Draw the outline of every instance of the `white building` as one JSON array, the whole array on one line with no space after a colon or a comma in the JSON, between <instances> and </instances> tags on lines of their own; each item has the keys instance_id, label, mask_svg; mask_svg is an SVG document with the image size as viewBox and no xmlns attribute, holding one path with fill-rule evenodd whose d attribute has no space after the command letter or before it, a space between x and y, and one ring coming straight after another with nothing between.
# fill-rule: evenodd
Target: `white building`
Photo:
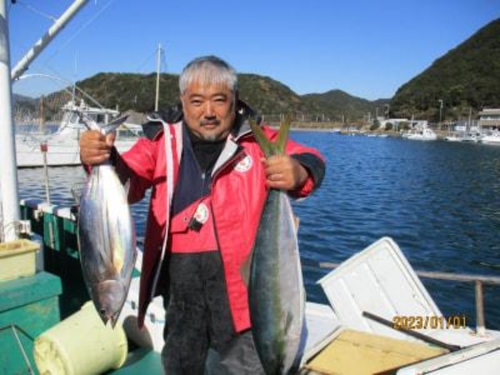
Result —
<instances>
[{"instance_id":1,"label":"white building","mask_svg":"<svg viewBox=\"0 0 500 375\"><path fill-rule=\"evenodd\" d=\"M481 129L488 130L500 129L500 108L485 108L479 112L479 122L478 124Z\"/></svg>"}]
</instances>

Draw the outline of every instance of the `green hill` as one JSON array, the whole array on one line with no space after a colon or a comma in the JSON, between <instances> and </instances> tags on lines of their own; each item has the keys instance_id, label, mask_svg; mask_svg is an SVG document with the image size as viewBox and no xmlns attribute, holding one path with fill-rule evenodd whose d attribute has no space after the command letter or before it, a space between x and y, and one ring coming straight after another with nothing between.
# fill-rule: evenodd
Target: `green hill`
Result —
<instances>
[{"instance_id":1,"label":"green hill","mask_svg":"<svg viewBox=\"0 0 500 375\"><path fill-rule=\"evenodd\" d=\"M375 112L380 103L354 97L339 90L334 90L324 94L313 94L301 96L292 91L289 87L271 78L254 74L239 74L240 97L262 115L269 122L279 121L281 115L292 113L297 119L310 122L318 122L350 120L355 121L370 112ZM118 107L120 111L134 110L143 113L153 111L155 102L156 82L156 74L106 73L100 73L75 84L79 89L98 101L103 106L111 108ZM160 87L159 104L160 108L172 106L178 103L178 75L168 74L160 74ZM71 98L71 88L50 94L44 98L46 117L51 117L60 106Z\"/></svg>"},{"instance_id":2,"label":"green hill","mask_svg":"<svg viewBox=\"0 0 500 375\"><path fill-rule=\"evenodd\" d=\"M443 100L442 120L454 120L467 117L471 108L474 114L485 107L500 107L500 18L485 26L467 40L437 60L426 70L399 88L390 103L391 114L397 117L411 117L427 119L438 122L439 118L439 108Z\"/></svg>"},{"instance_id":3,"label":"green hill","mask_svg":"<svg viewBox=\"0 0 500 375\"><path fill-rule=\"evenodd\" d=\"M380 99L376 101L372 101L352 96L341 90L332 90L325 93L319 94L308 94L303 96L304 101L309 104L311 108L315 109L317 113L333 121L344 122L350 123L359 121L370 113L372 117L377 114L382 115L384 106L389 103L389 99Z\"/></svg>"}]
</instances>

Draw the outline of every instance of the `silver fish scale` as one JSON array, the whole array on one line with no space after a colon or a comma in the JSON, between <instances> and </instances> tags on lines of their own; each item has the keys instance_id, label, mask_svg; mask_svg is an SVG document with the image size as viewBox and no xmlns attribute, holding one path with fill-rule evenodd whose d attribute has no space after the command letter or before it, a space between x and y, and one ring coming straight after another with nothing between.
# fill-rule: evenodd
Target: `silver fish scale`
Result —
<instances>
[{"instance_id":1,"label":"silver fish scale","mask_svg":"<svg viewBox=\"0 0 500 375\"><path fill-rule=\"evenodd\" d=\"M289 200L285 193L271 189L261 219L255 245L253 250L249 288L249 299L252 327L256 348L264 368L267 374L286 374L297 367L300 361L305 329L304 321L305 297L296 231L294 225L293 214Z\"/></svg>"},{"instance_id":2,"label":"silver fish scale","mask_svg":"<svg viewBox=\"0 0 500 375\"><path fill-rule=\"evenodd\" d=\"M129 288L136 257L136 241L134 225L125 190L111 165L102 165L94 167L81 195L78 228L78 236L83 277L92 300L105 325L109 319L114 326L124 304Z\"/></svg>"}]
</instances>

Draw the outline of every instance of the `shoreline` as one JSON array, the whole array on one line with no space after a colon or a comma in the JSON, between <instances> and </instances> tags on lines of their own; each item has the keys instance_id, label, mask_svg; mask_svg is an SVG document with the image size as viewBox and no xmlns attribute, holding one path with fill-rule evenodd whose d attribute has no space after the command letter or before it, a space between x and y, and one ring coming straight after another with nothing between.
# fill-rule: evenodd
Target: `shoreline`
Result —
<instances>
[{"instance_id":1,"label":"shoreline","mask_svg":"<svg viewBox=\"0 0 500 375\"><path fill-rule=\"evenodd\" d=\"M355 129L350 129L335 127L330 127L320 126L316 127L302 126L296 126L292 125L290 131L309 131L316 132L335 133L341 135L351 135L370 136L385 137L402 138L403 132L387 131L373 130L375 131L362 129L361 130ZM441 130L431 129L437 134L437 140L445 140L446 136L448 136L449 132L445 130ZM280 127L274 124L270 126L276 129Z\"/></svg>"}]
</instances>

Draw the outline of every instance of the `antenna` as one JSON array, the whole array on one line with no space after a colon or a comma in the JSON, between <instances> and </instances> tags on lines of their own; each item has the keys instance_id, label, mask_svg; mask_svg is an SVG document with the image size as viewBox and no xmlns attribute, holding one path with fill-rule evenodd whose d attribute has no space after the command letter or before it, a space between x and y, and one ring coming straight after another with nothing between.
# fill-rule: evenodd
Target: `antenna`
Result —
<instances>
[{"instance_id":1,"label":"antenna","mask_svg":"<svg viewBox=\"0 0 500 375\"><path fill-rule=\"evenodd\" d=\"M157 72L156 87L155 106L155 111L158 111L159 97L159 93L160 73L161 53L162 51L161 44L158 44L157 57Z\"/></svg>"}]
</instances>

